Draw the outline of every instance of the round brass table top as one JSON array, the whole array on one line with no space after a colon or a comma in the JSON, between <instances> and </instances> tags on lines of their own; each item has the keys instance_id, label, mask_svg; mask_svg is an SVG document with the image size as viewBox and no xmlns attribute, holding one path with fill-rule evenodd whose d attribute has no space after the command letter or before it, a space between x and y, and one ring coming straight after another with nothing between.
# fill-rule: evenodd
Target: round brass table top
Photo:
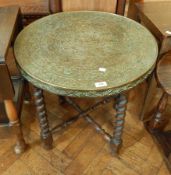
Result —
<instances>
[{"instance_id":1,"label":"round brass table top","mask_svg":"<svg viewBox=\"0 0 171 175\"><path fill-rule=\"evenodd\" d=\"M17 37L14 48L15 56L18 64L24 77L29 81L40 88L62 95L85 97L107 96L119 93L133 87L145 79L151 72L155 64L158 52L157 44L155 40L148 30L139 24L127 18L109 13L101 12L80 11L78 12L64 12L48 16L36 21L25 28Z\"/></svg>"}]
</instances>

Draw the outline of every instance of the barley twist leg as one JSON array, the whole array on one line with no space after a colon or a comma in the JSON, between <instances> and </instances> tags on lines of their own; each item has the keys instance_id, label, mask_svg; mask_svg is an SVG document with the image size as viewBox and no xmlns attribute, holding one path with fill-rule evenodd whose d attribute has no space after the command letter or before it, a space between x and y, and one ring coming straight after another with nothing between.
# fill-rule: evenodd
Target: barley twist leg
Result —
<instances>
[{"instance_id":1,"label":"barley twist leg","mask_svg":"<svg viewBox=\"0 0 171 175\"><path fill-rule=\"evenodd\" d=\"M122 142L122 136L124 125L126 109L127 101L126 96L122 94L119 94L116 98L116 106L115 104L116 114L114 124L114 132L113 136L111 140L111 145L112 153L113 155L117 154L121 146Z\"/></svg>"},{"instance_id":2,"label":"barley twist leg","mask_svg":"<svg viewBox=\"0 0 171 175\"><path fill-rule=\"evenodd\" d=\"M52 148L52 144L53 140L52 135L49 128L49 125L47 117L45 105L44 101L43 92L41 89L35 87L34 90L34 94L36 107L38 115L39 122L41 131L41 136L42 144L45 149L50 149Z\"/></svg>"}]
</instances>

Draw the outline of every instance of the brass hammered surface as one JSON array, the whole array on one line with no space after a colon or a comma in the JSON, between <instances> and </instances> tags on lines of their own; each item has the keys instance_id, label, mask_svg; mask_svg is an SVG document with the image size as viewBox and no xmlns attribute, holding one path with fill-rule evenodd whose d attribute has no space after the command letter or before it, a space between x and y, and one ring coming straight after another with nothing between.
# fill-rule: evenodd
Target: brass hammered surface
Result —
<instances>
[{"instance_id":1,"label":"brass hammered surface","mask_svg":"<svg viewBox=\"0 0 171 175\"><path fill-rule=\"evenodd\" d=\"M107 96L122 92L136 85L145 79L154 67L158 52L157 44L155 40L148 30L139 24L127 18L109 13L101 12L79 11L81 12L65 12L52 15L43 18L31 24L20 33L16 40L14 48L15 56L18 64L24 77L37 86L46 90L62 95L86 97Z\"/></svg>"}]
</instances>

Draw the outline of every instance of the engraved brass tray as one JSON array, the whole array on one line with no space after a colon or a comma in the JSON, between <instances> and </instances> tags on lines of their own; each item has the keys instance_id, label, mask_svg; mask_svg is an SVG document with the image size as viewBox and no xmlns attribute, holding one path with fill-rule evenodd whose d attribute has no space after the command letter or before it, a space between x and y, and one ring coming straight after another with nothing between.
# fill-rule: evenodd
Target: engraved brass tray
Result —
<instances>
[{"instance_id":1,"label":"engraved brass tray","mask_svg":"<svg viewBox=\"0 0 171 175\"><path fill-rule=\"evenodd\" d=\"M86 11L81 11L77 12L64 12L48 16L34 22L25 28L19 35L16 40L14 48L15 55L17 62L24 77L33 84L38 87L60 95L83 97L92 97L113 95L129 89L141 82L149 75L154 68L158 52L157 44L154 38L146 28L130 19L110 13Z\"/></svg>"}]
</instances>

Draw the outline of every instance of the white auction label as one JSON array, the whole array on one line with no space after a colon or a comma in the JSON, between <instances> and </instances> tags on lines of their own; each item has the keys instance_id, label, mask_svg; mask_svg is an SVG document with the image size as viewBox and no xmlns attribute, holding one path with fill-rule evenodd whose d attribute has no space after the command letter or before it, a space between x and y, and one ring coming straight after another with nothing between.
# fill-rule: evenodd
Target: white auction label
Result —
<instances>
[{"instance_id":1,"label":"white auction label","mask_svg":"<svg viewBox=\"0 0 171 175\"><path fill-rule=\"evenodd\" d=\"M106 68L100 67L99 70L101 72L106 72Z\"/></svg>"},{"instance_id":2,"label":"white auction label","mask_svg":"<svg viewBox=\"0 0 171 175\"><path fill-rule=\"evenodd\" d=\"M171 31L166 31L165 33L169 35L171 35Z\"/></svg>"},{"instance_id":3,"label":"white auction label","mask_svg":"<svg viewBox=\"0 0 171 175\"><path fill-rule=\"evenodd\" d=\"M103 87L107 86L107 82L96 82L95 85L97 87Z\"/></svg>"}]
</instances>

